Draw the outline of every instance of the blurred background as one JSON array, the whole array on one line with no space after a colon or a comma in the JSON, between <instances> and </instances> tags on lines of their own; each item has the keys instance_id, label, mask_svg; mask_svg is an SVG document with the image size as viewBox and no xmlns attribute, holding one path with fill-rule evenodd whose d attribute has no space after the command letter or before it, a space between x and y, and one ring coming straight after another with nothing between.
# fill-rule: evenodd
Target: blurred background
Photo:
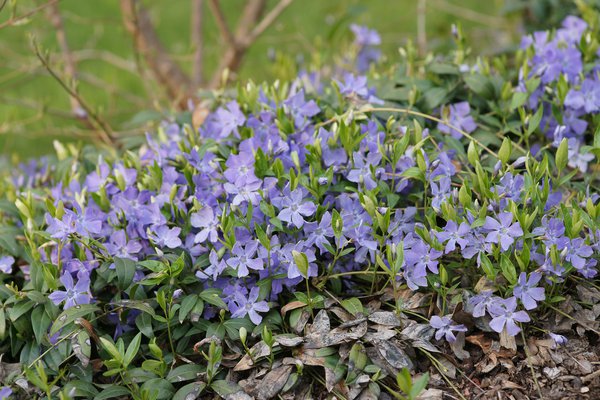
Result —
<instances>
[{"instance_id":1,"label":"blurred background","mask_svg":"<svg viewBox=\"0 0 600 400\"><path fill-rule=\"evenodd\" d=\"M93 1L71 0L0 0L0 154L20 159L53 152L52 141L88 141L98 127L88 119L90 111L110 126L117 136L135 136L172 111L185 106L179 91L184 85L187 94L222 86L222 65L229 65L233 84L250 79L257 82L293 78L301 71L325 65L343 54L354 38L349 25L358 24L377 30L381 36L382 64L392 65L398 57L398 49L411 41L423 53L447 50L453 47L451 28L454 23L461 26L468 45L475 55L497 54L513 48L525 32L557 23L575 7L572 0L208 0L111 0ZM244 51L232 53L235 59L226 59L238 44Z\"/></svg>"}]
</instances>

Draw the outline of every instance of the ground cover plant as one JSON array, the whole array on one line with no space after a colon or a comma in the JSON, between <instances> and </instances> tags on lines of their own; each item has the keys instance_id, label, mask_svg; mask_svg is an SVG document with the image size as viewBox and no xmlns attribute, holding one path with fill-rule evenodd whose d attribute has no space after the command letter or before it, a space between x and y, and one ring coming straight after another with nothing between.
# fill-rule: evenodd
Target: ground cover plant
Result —
<instances>
[{"instance_id":1,"label":"ground cover plant","mask_svg":"<svg viewBox=\"0 0 600 400\"><path fill-rule=\"evenodd\" d=\"M208 107L175 116L147 137L142 147L120 150L56 144L57 157L31 161L12 172L3 184L0 268L5 285L0 288L0 331L2 397L132 399L253 398L443 398L443 392L458 398L497 398L505 393L518 398L593 398L600 388L597 370L600 297L597 275L600 209L596 171L600 134L596 128L600 109L598 13L582 6L580 16L568 16L558 28L525 36L517 53L492 59L469 57L460 27L455 27L456 49L449 54L419 59L413 46L402 49L399 62L378 71L380 36L372 29L354 25L354 54L330 76L320 71L305 72L291 82L239 85L234 92L217 92ZM573 343L587 347L570 368L560 348Z\"/></svg>"}]
</instances>

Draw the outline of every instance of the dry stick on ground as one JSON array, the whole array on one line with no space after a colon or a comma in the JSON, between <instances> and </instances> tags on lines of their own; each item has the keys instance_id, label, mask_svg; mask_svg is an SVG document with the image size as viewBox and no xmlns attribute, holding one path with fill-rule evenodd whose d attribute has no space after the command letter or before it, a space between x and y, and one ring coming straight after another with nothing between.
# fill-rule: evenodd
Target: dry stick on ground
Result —
<instances>
[{"instance_id":1,"label":"dry stick on ground","mask_svg":"<svg viewBox=\"0 0 600 400\"><path fill-rule=\"evenodd\" d=\"M154 74L157 80L167 91L171 98L176 99L181 106L185 106L188 97L192 97L192 84L191 80L182 70L177 63L173 61L160 41L152 23L148 13L138 0L121 0L120 5L125 26L127 30L134 38L134 45L137 51L142 55Z\"/></svg>"},{"instance_id":2,"label":"dry stick on ground","mask_svg":"<svg viewBox=\"0 0 600 400\"><path fill-rule=\"evenodd\" d=\"M265 8L266 0L249 0L245 8L234 36L227 26L222 12L218 0L210 0L209 4L219 27L229 47L222 57L210 83L211 88L215 88L219 86L225 71L237 71L248 49L256 40L278 17L294 0L280 0L278 4L257 23Z\"/></svg>"},{"instance_id":3,"label":"dry stick on ground","mask_svg":"<svg viewBox=\"0 0 600 400\"><path fill-rule=\"evenodd\" d=\"M65 83L63 79L54 71L49 62L48 58L41 53L37 43L34 38L32 41L33 48L36 56L40 61L46 70L60 85L69 95L75 98L89 117L90 123L96 128L101 141L108 145L115 146L117 143L114 137L112 129L109 124L98 115L69 84Z\"/></svg>"},{"instance_id":4,"label":"dry stick on ground","mask_svg":"<svg viewBox=\"0 0 600 400\"><path fill-rule=\"evenodd\" d=\"M203 65L204 61L203 52L203 37L204 0L192 0L191 41L194 53L193 56L193 68L192 79L195 86L198 87L203 83Z\"/></svg>"}]
</instances>

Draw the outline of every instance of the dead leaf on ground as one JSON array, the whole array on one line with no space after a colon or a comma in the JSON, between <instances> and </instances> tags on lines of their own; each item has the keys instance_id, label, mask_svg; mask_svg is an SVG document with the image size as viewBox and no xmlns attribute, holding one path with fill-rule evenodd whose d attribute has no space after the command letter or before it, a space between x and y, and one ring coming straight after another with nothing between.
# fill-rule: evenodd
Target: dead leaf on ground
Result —
<instances>
[{"instance_id":1,"label":"dead leaf on ground","mask_svg":"<svg viewBox=\"0 0 600 400\"><path fill-rule=\"evenodd\" d=\"M291 374L292 366L288 365L283 365L268 372L263 379L257 382L255 387L246 391L259 400L265 400L273 398L283 389Z\"/></svg>"},{"instance_id":2,"label":"dead leaf on ground","mask_svg":"<svg viewBox=\"0 0 600 400\"><path fill-rule=\"evenodd\" d=\"M380 325L394 327L401 327L401 322L397 315L393 312L389 311L378 311L372 313L367 317L369 321Z\"/></svg>"},{"instance_id":3,"label":"dead leaf on ground","mask_svg":"<svg viewBox=\"0 0 600 400\"><path fill-rule=\"evenodd\" d=\"M239 362L235 366L233 370L236 371L242 371L250 369L255 366L254 362L261 358L269 355L271 351L268 345L264 341L260 341L250 348L250 353L252 356L251 358L249 354L245 354Z\"/></svg>"}]
</instances>

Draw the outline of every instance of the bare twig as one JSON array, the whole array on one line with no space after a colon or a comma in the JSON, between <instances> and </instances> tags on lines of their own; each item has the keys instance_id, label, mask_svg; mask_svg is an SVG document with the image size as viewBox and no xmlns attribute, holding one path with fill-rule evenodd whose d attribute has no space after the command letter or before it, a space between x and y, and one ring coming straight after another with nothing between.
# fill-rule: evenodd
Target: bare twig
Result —
<instances>
[{"instance_id":1,"label":"bare twig","mask_svg":"<svg viewBox=\"0 0 600 400\"><path fill-rule=\"evenodd\" d=\"M192 10L191 33L191 41L193 48L193 74L192 79L195 86L200 86L203 81L203 65L204 61L203 52L203 36L204 0L192 0Z\"/></svg>"},{"instance_id":2,"label":"bare twig","mask_svg":"<svg viewBox=\"0 0 600 400\"><path fill-rule=\"evenodd\" d=\"M135 63L119 56L111 52L99 49L86 48L81 50L71 51L76 62L79 62L85 60L100 60L120 69L137 75L137 72Z\"/></svg>"},{"instance_id":3,"label":"bare twig","mask_svg":"<svg viewBox=\"0 0 600 400\"><path fill-rule=\"evenodd\" d=\"M56 73L51 66L47 57L42 54L36 41L32 40L34 51L36 56L40 61L46 70L60 85L69 95L75 98L89 117L89 120L98 131L101 140L108 145L114 146L116 142L113 136L113 132L109 124L98 115L84 100L79 94Z\"/></svg>"},{"instance_id":4,"label":"bare twig","mask_svg":"<svg viewBox=\"0 0 600 400\"><path fill-rule=\"evenodd\" d=\"M12 18L0 24L0 30L6 27L11 26L27 18L28 18L42 10L59 2L61 0L51 0L29 11L24 14L17 17Z\"/></svg>"},{"instance_id":5,"label":"bare twig","mask_svg":"<svg viewBox=\"0 0 600 400\"><path fill-rule=\"evenodd\" d=\"M454 4L446 0L431 0L435 4L435 8L454 16L480 24L501 29L506 28L506 20L486 14L478 12L469 8Z\"/></svg>"},{"instance_id":6,"label":"bare twig","mask_svg":"<svg viewBox=\"0 0 600 400\"><path fill-rule=\"evenodd\" d=\"M418 0L417 9L417 45L420 56L424 56L427 51L427 46L426 23L426 0Z\"/></svg>"},{"instance_id":7,"label":"bare twig","mask_svg":"<svg viewBox=\"0 0 600 400\"><path fill-rule=\"evenodd\" d=\"M68 80L75 80L77 73L75 60L69 48L67 37L65 31L62 17L60 13L59 5L56 3L51 5L48 9L50 20L55 30L58 43L64 60L64 65L65 75ZM82 108L78 101L75 97L70 96L71 109L73 114L77 117L83 120L87 119L86 114L82 112Z\"/></svg>"},{"instance_id":8,"label":"bare twig","mask_svg":"<svg viewBox=\"0 0 600 400\"><path fill-rule=\"evenodd\" d=\"M293 0L281 0L261 21L252 31L248 41L253 42L279 17L279 15L289 6L290 6Z\"/></svg>"},{"instance_id":9,"label":"bare twig","mask_svg":"<svg viewBox=\"0 0 600 400\"><path fill-rule=\"evenodd\" d=\"M191 80L172 59L165 49L160 41L149 16L138 0L121 0L120 2L124 23L127 30L134 38L134 45L136 49L144 58L159 82L165 87L172 98L177 99L180 105L184 105L190 96Z\"/></svg>"},{"instance_id":10,"label":"bare twig","mask_svg":"<svg viewBox=\"0 0 600 400\"><path fill-rule=\"evenodd\" d=\"M214 88L220 85L224 71L228 70L233 72L238 70L245 55L248 49L256 40L277 18L294 0L281 0L263 19L258 22L266 4L266 0L248 0L247 4L239 24L234 39L235 46L230 46L223 55L220 61L219 66L212 78L210 86Z\"/></svg>"},{"instance_id":11,"label":"bare twig","mask_svg":"<svg viewBox=\"0 0 600 400\"><path fill-rule=\"evenodd\" d=\"M229 47L236 48L238 45L237 41L230 29L228 25L218 0L209 0L208 4L214 17L220 32L224 39L226 43Z\"/></svg>"}]
</instances>

